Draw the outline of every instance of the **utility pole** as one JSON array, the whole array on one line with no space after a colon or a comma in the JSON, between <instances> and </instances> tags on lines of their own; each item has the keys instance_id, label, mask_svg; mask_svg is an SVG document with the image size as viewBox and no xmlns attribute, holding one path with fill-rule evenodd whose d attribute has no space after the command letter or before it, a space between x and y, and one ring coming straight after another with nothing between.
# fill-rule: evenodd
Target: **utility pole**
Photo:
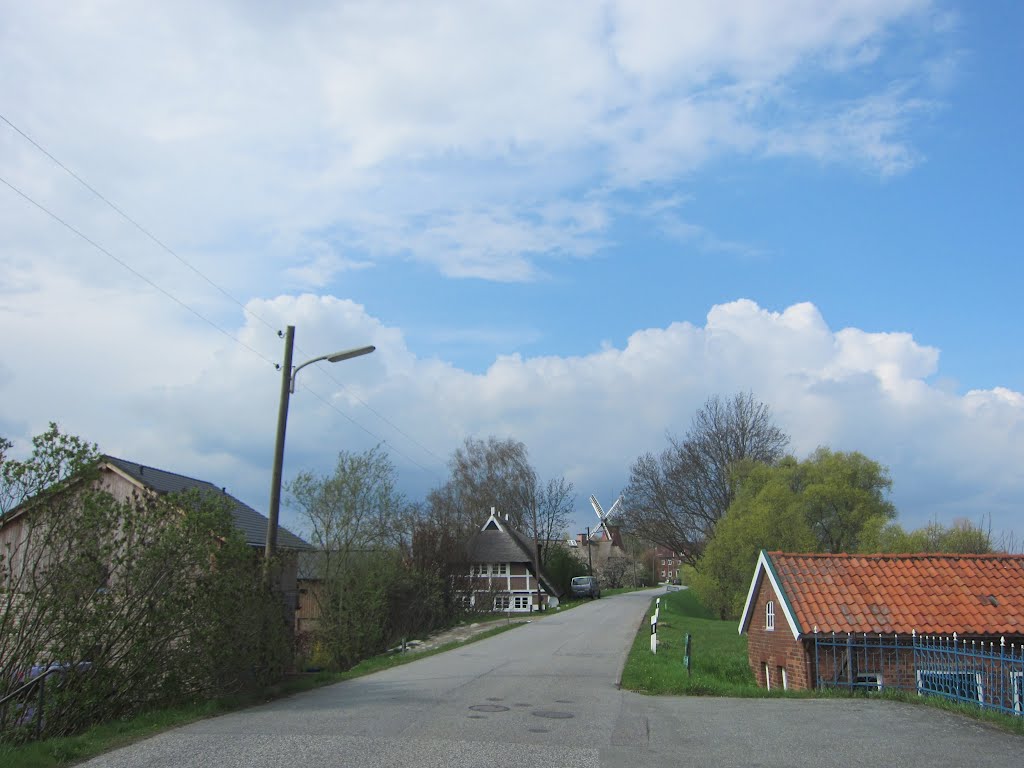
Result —
<instances>
[{"instance_id":1,"label":"utility pole","mask_svg":"<svg viewBox=\"0 0 1024 768\"><path fill-rule=\"evenodd\" d=\"M286 327L284 358L281 370L282 380L275 447L267 531L265 547L265 565L268 569L276 550L282 480L283 460L287 418L291 386L294 336L295 327L290 325Z\"/></svg>"},{"instance_id":2,"label":"utility pole","mask_svg":"<svg viewBox=\"0 0 1024 768\"><path fill-rule=\"evenodd\" d=\"M588 551L588 575L593 576L592 561L592 555L590 535L590 530L589 525L586 530L587 534L586 539Z\"/></svg>"}]
</instances>

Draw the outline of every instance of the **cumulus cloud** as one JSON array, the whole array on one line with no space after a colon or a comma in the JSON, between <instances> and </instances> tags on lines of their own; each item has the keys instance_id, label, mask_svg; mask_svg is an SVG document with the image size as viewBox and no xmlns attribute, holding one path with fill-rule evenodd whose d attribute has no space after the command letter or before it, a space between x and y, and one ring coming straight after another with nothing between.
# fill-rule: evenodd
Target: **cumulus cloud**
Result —
<instances>
[{"instance_id":1,"label":"cumulus cloud","mask_svg":"<svg viewBox=\"0 0 1024 768\"><path fill-rule=\"evenodd\" d=\"M297 325L297 361L341 347L373 343L376 354L333 366L323 364L304 369L290 410L286 475L304 467L328 471L338 449L363 450L384 441L400 469L403 486L414 497L444 480L444 462L465 436L511 436L524 441L543 476L564 475L574 482L582 500L591 492L612 498L627 482L629 465L639 454L666 446L666 432L683 435L692 415L708 396L748 390L772 406L778 424L793 436L792 450L804 456L819 445L861 451L889 466L895 481L895 500L907 525L990 515L997 530L1015 526L1024 498L1024 482L1018 470L1024 460L1024 394L1003 388L956 395L937 387L938 350L919 344L908 334L831 328L815 306L805 302L774 312L746 299L713 306L702 325L682 323L636 331L620 349L610 345L580 356L498 356L486 371L474 375L437 359L420 358L408 349L401 329L387 326L353 301L309 294L249 302L246 322L233 328L240 345L201 325L168 332L160 307L147 296L84 295L74 286L52 277L47 290L60 293L65 312L42 323L29 311L35 298L30 290L1 308L12 359L35 359L32 367L5 368L0 386L5 402L20 404L9 411L3 427L22 444L52 419L100 444L103 450L224 484L259 508L264 505L280 375L273 367L282 345L270 328ZM89 306L100 299L126 323L90 319ZM31 357L39 348L62 352Z\"/></svg>"}]
</instances>

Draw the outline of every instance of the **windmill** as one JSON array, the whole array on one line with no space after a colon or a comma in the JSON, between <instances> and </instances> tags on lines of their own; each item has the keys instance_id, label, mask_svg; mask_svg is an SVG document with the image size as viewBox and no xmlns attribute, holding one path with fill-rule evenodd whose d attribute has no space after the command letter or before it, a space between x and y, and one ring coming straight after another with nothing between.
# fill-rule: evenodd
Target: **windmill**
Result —
<instances>
[{"instance_id":1,"label":"windmill","mask_svg":"<svg viewBox=\"0 0 1024 768\"><path fill-rule=\"evenodd\" d=\"M598 517L600 522L590 534L590 539L592 540L598 537L599 531L604 530L603 536L609 540L612 538L611 533L608 528L608 521L618 508L622 500L622 496L618 497L609 510L606 513L595 496L591 495L589 499Z\"/></svg>"}]
</instances>

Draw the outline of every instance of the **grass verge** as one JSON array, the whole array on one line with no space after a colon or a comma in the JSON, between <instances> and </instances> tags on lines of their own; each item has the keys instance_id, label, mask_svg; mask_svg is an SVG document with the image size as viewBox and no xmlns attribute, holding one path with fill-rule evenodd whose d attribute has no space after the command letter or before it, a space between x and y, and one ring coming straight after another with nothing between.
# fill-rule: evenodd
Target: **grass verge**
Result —
<instances>
[{"instance_id":1,"label":"grass verge","mask_svg":"<svg viewBox=\"0 0 1024 768\"><path fill-rule=\"evenodd\" d=\"M320 687L363 676L418 660L502 633L522 624L522 622L504 622L462 641L455 641L427 651L398 654L386 654L368 659L344 672L320 672L292 677L257 694L202 702L180 707L157 710L141 714L131 719L97 725L75 736L53 738L20 745L0 745L0 766L16 766L20 768L51 768L70 765L149 737L166 730L207 718L228 713Z\"/></svg>"},{"instance_id":2,"label":"grass verge","mask_svg":"<svg viewBox=\"0 0 1024 768\"><path fill-rule=\"evenodd\" d=\"M737 634L737 623L717 620L703 608L689 589L662 595L658 629L658 653L650 653L649 611L639 629L622 674L622 687L639 692L658 695L695 695L750 696L768 695L768 691L758 688L748 664L745 637ZM686 633L691 634L691 669L689 675L683 664Z\"/></svg>"}]
</instances>

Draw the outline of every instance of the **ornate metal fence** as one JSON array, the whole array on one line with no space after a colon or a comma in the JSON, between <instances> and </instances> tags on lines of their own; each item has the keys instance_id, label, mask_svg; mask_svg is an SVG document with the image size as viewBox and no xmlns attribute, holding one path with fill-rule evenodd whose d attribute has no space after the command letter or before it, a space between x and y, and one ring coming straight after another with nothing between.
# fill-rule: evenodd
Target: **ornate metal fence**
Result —
<instances>
[{"instance_id":1,"label":"ornate metal fence","mask_svg":"<svg viewBox=\"0 0 1024 768\"><path fill-rule=\"evenodd\" d=\"M817 687L839 687L867 692L895 689L916 692L920 695L933 695L1020 716L1024 707L1024 646L1018 642L971 639L950 636L842 634L813 634L816 683Z\"/></svg>"}]
</instances>

